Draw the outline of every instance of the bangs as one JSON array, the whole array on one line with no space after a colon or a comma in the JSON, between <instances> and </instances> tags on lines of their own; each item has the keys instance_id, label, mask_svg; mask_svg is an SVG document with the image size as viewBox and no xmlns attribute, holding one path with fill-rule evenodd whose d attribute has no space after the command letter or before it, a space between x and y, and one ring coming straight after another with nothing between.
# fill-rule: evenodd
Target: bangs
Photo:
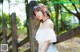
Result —
<instances>
[{"instance_id":1,"label":"bangs","mask_svg":"<svg viewBox=\"0 0 80 52\"><path fill-rule=\"evenodd\" d=\"M35 6L33 9L33 15L36 16L35 12L38 11L42 11L43 12L41 8L39 6Z\"/></svg>"}]
</instances>

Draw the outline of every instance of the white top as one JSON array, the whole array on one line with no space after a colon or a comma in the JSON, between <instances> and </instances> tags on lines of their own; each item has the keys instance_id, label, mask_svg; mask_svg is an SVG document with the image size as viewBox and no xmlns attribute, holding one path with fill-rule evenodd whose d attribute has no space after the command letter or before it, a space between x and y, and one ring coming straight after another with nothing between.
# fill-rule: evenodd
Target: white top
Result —
<instances>
[{"instance_id":1,"label":"white top","mask_svg":"<svg viewBox=\"0 0 80 52\"><path fill-rule=\"evenodd\" d=\"M48 18L45 22L41 23L40 24L40 25L35 37L39 44L39 49L41 49L44 44L44 41L50 40L50 43L56 42L57 41L55 31L54 33L53 26L53 22L49 19Z\"/></svg>"}]
</instances>

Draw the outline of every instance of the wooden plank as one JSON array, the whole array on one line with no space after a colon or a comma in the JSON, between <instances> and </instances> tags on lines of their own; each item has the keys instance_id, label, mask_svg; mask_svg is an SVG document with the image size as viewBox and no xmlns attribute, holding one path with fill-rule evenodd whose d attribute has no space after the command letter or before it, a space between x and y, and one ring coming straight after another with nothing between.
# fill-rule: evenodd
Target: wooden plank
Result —
<instances>
[{"instance_id":1,"label":"wooden plank","mask_svg":"<svg viewBox=\"0 0 80 52\"><path fill-rule=\"evenodd\" d=\"M2 33L4 32L0 32L0 36L2 36Z\"/></svg>"},{"instance_id":2,"label":"wooden plank","mask_svg":"<svg viewBox=\"0 0 80 52\"><path fill-rule=\"evenodd\" d=\"M8 36L7 38L9 39L12 35L12 31Z\"/></svg>"},{"instance_id":3,"label":"wooden plank","mask_svg":"<svg viewBox=\"0 0 80 52\"><path fill-rule=\"evenodd\" d=\"M1 42L3 38L4 37L0 36L0 44Z\"/></svg>"},{"instance_id":4,"label":"wooden plank","mask_svg":"<svg viewBox=\"0 0 80 52\"><path fill-rule=\"evenodd\" d=\"M18 52L18 48L17 41L17 31L16 18L16 13L12 13L11 18L12 31L12 52Z\"/></svg>"},{"instance_id":5,"label":"wooden plank","mask_svg":"<svg viewBox=\"0 0 80 52\"><path fill-rule=\"evenodd\" d=\"M29 41L29 37L27 37L23 39L18 45L18 47L22 46L23 45Z\"/></svg>"},{"instance_id":6,"label":"wooden plank","mask_svg":"<svg viewBox=\"0 0 80 52\"><path fill-rule=\"evenodd\" d=\"M8 43L8 47L12 44L12 40Z\"/></svg>"}]
</instances>

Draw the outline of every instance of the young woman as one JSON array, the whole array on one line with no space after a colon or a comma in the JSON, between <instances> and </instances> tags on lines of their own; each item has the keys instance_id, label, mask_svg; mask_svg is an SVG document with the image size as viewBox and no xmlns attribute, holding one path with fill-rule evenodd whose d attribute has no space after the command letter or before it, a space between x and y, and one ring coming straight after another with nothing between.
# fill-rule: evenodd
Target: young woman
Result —
<instances>
[{"instance_id":1,"label":"young woman","mask_svg":"<svg viewBox=\"0 0 80 52\"><path fill-rule=\"evenodd\" d=\"M40 3L39 5L34 7L33 11L34 17L38 19L40 22L40 24L39 29L38 29L35 37L39 44L38 52L58 52L57 49L53 43L57 41L55 31L54 33L53 27L53 23L50 18L50 14L48 10L46 10L48 9L43 7L43 9ZM45 6L45 5L44 4L44 6ZM47 11L48 11L48 12L47 13Z\"/></svg>"}]
</instances>

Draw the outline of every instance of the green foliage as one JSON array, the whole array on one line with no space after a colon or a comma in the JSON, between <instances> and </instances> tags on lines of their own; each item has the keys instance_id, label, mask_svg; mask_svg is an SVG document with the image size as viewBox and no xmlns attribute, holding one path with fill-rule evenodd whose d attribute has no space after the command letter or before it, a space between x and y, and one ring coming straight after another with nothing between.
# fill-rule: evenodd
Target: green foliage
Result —
<instances>
[{"instance_id":1,"label":"green foliage","mask_svg":"<svg viewBox=\"0 0 80 52\"><path fill-rule=\"evenodd\" d=\"M20 18L17 16L16 18L17 28L20 29L22 28L22 26Z\"/></svg>"},{"instance_id":2,"label":"green foliage","mask_svg":"<svg viewBox=\"0 0 80 52\"><path fill-rule=\"evenodd\" d=\"M6 20L7 26L10 30L11 26L11 16L8 15L10 14L3 13L3 16ZM20 20L18 16L16 16L16 18L17 28L21 28L22 25ZM1 26L2 22L2 16L0 16L0 28L2 28L2 24Z\"/></svg>"},{"instance_id":3,"label":"green foliage","mask_svg":"<svg viewBox=\"0 0 80 52\"><path fill-rule=\"evenodd\" d=\"M79 20L74 18L76 18L76 17L68 12L65 8L61 6L61 4L64 4L66 8L73 12L76 12L74 7L71 2L73 2L78 10L80 8L79 1L80 0L70 0L72 1L68 0L47 0L47 2L44 0L38 0L38 2L39 2L47 5L49 10L51 13L51 18L54 24L54 30L56 26L56 17L55 19L56 16L54 6L54 4L60 4L60 8L61 7L60 9L63 11L59 11L58 25L59 30L58 28L59 32L59 33L63 33L67 31L68 30L72 29L78 26L79 24L79 22L76 22ZM61 21L62 19L62 23ZM63 27L62 25L63 23ZM47 3L48 4L46 4L46 3ZM72 19L72 17L73 17L73 18ZM74 22L75 22L75 23L74 24Z\"/></svg>"},{"instance_id":4,"label":"green foliage","mask_svg":"<svg viewBox=\"0 0 80 52\"><path fill-rule=\"evenodd\" d=\"M25 20L24 23L24 27L27 27L27 20Z\"/></svg>"},{"instance_id":5,"label":"green foliage","mask_svg":"<svg viewBox=\"0 0 80 52\"><path fill-rule=\"evenodd\" d=\"M71 4L71 3L72 2L76 4L79 4L79 0L71 0L72 1L70 2L70 0L56 0L52 0L53 4Z\"/></svg>"}]
</instances>

